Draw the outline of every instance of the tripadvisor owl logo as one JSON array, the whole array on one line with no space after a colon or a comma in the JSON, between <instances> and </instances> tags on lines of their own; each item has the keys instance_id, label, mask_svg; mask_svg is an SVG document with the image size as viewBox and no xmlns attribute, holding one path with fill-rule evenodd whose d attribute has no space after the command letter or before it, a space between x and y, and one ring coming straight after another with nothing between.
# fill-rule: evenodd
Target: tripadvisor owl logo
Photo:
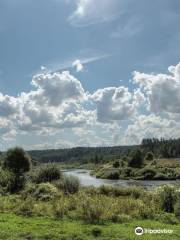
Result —
<instances>
[{"instance_id":1,"label":"tripadvisor owl logo","mask_svg":"<svg viewBox=\"0 0 180 240\"><path fill-rule=\"evenodd\" d=\"M139 227L136 227L135 230L135 234L138 235L142 235L144 232L143 228Z\"/></svg>"}]
</instances>

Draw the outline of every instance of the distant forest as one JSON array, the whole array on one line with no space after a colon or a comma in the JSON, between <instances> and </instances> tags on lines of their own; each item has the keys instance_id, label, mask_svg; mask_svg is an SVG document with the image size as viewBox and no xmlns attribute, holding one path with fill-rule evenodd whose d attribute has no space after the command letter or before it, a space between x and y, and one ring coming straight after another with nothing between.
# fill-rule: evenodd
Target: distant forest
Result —
<instances>
[{"instance_id":1,"label":"distant forest","mask_svg":"<svg viewBox=\"0 0 180 240\"><path fill-rule=\"evenodd\" d=\"M96 163L103 163L114 160L119 159L124 159L128 158L135 149L140 148L143 154L145 155L149 152L153 153L156 158L176 158L180 157L180 139L169 139L169 140L153 138L146 138L148 139L143 139L141 145L125 146L103 147L79 147L68 149L60 149L38 150L28 151L34 161L42 163L55 162L67 162Z\"/></svg>"}]
</instances>

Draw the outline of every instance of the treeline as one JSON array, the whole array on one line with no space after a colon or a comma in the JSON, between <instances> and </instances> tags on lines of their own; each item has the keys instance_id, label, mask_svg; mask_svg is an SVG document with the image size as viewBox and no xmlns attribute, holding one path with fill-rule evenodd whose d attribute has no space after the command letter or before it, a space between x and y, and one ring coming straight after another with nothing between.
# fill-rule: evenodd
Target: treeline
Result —
<instances>
[{"instance_id":1,"label":"treeline","mask_svg":"<svg viewBox=\"0 0 180 240\"><path fill-rule=\"evenodd\" d=\"M180 139L171 139L167 140L162 138L161 139L153 138L147 138L142 140L141 146L136 145L130 146L125 146L103 147L79 147L68 149L60 149L40 150L28 151L34 161L43 163L54 162L67 162L72 163L70 162L91 163L105 163L113 160L126 158L126 157L130 156L132 152L136 149L140 148L144 156L149 152L153 153L155 158L176 158L180 157Z\"/></svg>"},{"instance_id":2,"label":"treeline","mask_svg":"<svg viewBox=\"0 0 180 240\"><path fill-rule=\"evenodd\" d=\"M166 140L162 138L161 139L153 138L147 138L143 139L141 145L125 146L103 147L79 147L68 149L60 149L38 150L33 150L28 152L32 159L33 164L38 162L42 163L57 162L61 163L65 162L72 163L76 162L85 163L104 163L118 159L128 159L131 155L133 151L140 148L144 158L148 153L152 153L155 158L180 158L180 139L172 139Z\"/></svg>"},{"instance_id":3,"label":"treeline","mask_svg":"<svg viewBox=\"0 0 180 240\"><path fill-rule=\"evenodd\" d=\"M176 158L180 157L180 139L171 139L167 140L162 138L161 139L153 138L147 138L142 140L141 147L143 150L143 152L152 152L156 158Z\"/></svg>"},{"instance_id":4,"label":"treeline","mask_svg":"<svg viewBox=\"0 0 180 240\"><path fill-rule=\"evenodd\" d=\"M34 161L41 162L41 163L56 162L70 162L91 163L104 163L112 160L124 158L122 157L129 155L131 151L138 147L136 146L116 146L114 147L80 147L69 149L57 149L43 150L39 150L29 151L29 153Z\"/></svg>"}]
</instances>

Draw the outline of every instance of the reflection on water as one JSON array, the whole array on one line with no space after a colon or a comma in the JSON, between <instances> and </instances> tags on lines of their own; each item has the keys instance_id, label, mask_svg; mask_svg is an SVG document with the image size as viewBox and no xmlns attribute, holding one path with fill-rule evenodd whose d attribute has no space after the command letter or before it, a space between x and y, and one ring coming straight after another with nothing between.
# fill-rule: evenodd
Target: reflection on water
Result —
<instances>
[{"instance_id":1,"label":"reflection on water","mask_svg":"<svg viewBox=\"0 0 180 240\"><path fill-rule=\"evenodd\" d=\"M180 185L180 181L179 180L175 181L171 181L165 180L162 181L158 180L135 180L112 180L102 179L98 179L93 176L90 175L90 171L88 170L77 169L73 169L71 170L64 170L65 174L75 176L79 178L80 182L83 186L93 186L98 187L102 185L119 186L126 187L137 186L142 187L149 190L159 186L167 184L171 184Z\"/></svg>"}]
</instances>

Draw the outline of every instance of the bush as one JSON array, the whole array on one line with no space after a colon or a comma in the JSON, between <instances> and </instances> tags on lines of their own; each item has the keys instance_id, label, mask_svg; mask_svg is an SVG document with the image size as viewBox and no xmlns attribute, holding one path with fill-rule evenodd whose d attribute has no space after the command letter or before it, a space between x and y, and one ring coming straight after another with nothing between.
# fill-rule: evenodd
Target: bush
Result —
<instances>
[{"instance_id":1,"label":"bush","mask_svg":"<svg viewBox=\"0 0 180 240\"><path fill-rule=\"evenodd\" d=\"M148 152L146 155L145 159L151 161L154 159L154 156L152 152Z\"/></svg>"},{"instance_id":2,"label":"bush","mask_svg":"<svg viewBox=\"0 0 180 240\"><path fill-rule=\"evenodd\" d=\"M174 213L174 206L176 199L175 191L173 187L169 186L165 185L160 193L160 196L162 205L162 209L166 212L172 213L173 211Z\"/></svg>"},{"instance_id":3,"label":"bush","mask_svg":"<svg viewBox=\"0 0 180 240\"><path fill-rule=\"evenodd\" d=\"M4 193L14 193L23 189L25 184L25 178L22 174L22 176L17 176L13 173L8 171L5 171L1 170L0 173L0 184L1 192Z\"/></svg>"},{"instance_id":4,"label":"bush","mask_svg":"<svg viewBox=\"0 0 180 240\"><path fill-rule=\"evenodd\" d=\"M170 213L162 213L164 214L160 214L156 216L156 220L160 221L166 224L172 224L172 225L180 223L179 222L177 218L176 218L174 214Z\"/></svg>"},{"instance_id":5,"label":"bush","mask_svg":"<svg viewBox=\"0 0 180 240\"><path fill-rule=\"evenodd\" d=\"M83 220L87 221L89 223L99 223L104 221L105 219L105 210L106 212L105 206L106 208L105 203L101 197L95 197L91 198L84 198L82 204L82 216Z\"/></svg>"},{"instance_id":6,"label":"bush","mask_svg":"<svg viewBox=\"0 0 180 240\"><path fill-rule=\"evenodd\" d=\"M117 170L109 170L105 172L103 178L113 180L118 180L120 176L119 171Z\"/></svg>"},{"instance_id":7,"label":"bush","mask_svg":"<svg viewBox=\"0 0 180 240\"><path fill-rule=\"evenodd\" d=\"M142 166L143 162L143 158L142 153L140 149L138 149L134 151L131 158L129 159L129 163L128 163L130 167L140 168Z\"/></svg>"},{"instance_id":8,"label":"bush","mask_svg":"<svg viewBox=\"0 0 180 240\"><path fill-rule=\"evenodd\" d=\"M17 214L29 217L33 215L33 211L34 203L32 199L30 198L26 200L21 202L21 203L16 210L16 214Z\"/></svg>"},{"instance_id":9,"label":"bush","mask_svg":"<svg viewBox=\"0 0 180 240\"><path fill-rule=\"evenodd\" d=\"M40 183L42 184L38 184L33 195L36 199L36 200L47 201L48 201L55 198L57 195L58 197L58 192L57 188L53 185L49 183Z\"/></svg>"},{"instance_id":10,"label":"bush","mask_svg":"<svg viewBox=\"0 0 180 240\"><path fill-rule=\"evenodd\" d=\"M176 218L180 219L180 198L178 198L174 207L174 211Z\"/></svg>"},{"instance_id":11,"label":"bush","mask_svg":"<svg viewBox=\"0 0 180 240\"><path fill-rule=\"evenodd\" d=\"M29 171L31 167L31 160L30 156L21 148L17 147L13 149L9 149L6 154L4 161L4 167L10 171L11 171L16 175L22 175L24 173Z\"/></svg>"},{"instance_id":12,"label":"bush","mask_svg":"<svg viewBox=\"0 0 180 240\"><path fill-rule=\"evenodd\" d=\"M73 176L64 176L61 181L57 182L56 185L58 188L59 189L63 191L65 192L63 193L70 194L74 194L78 192L80 187L80 183L78 178Z\"/></svg>"},{"instance_id":13,"label":"bush","mask_svg":"<svg viewBox=\"0 0 180 240\"><path fill-rule=\"evenodd\" d=\"M132 220L131 216L124 214L114 214L111 218L112 221L116 223L126 223L131 221Z\"/></svg>"},{"instance_id":14,"label":"bush","mask_svg":"<svg viewBox=\"0 0 180 240\"><path fill-rule=\"evenodd\" d=\"M37 183L42 183L51 182L57 180L58 180L62 177L62 173L61 173L60 169L53 164L48 164L44 166L39 168L36 173L32 180Z\"/></svg>"},{"instance_id":15,"label":"bush","mask_svg":"<svg viewBox=\"0 0 180 240\"><path fill-rule=\"evenodd\" d=\"M116 168L120 167L120 162L119 161L115 161L113 164L113 167Z\"/></svg>"},{"instance_id":16,"label":"bush","mask_svg":"<svg viewBox=\"0 0 180 240\"><path fill-rule=\"evenodd\" d=\"M65 199L61 199L61 201L55 201L53 205L53 215L54 215L56 219L62 219L68 212L68 205Z\"/></svg>"},{"instance_id":17,"label":"bush","mask_svg":"<svg viewBox=\"0 0 180 240\"><path fill-rule=\"evenodd\" d=\"M147 180L152 180L156 174L156 173L155 169L149 168L143 168L142 170L138 171L138 175L143 177L142 178L142 179Z\"/></svg>"},{"instance_id":18,"label":"bush","mask_svg":"<svg viewBox=\"0 0 180 240\"><path fill-rule=\"evenodd\" d=\"M161 173L157 173L154 177L153 179L156 180L167 180L168 178L166 174Z\"/></svg>"},{"instance_id":19,"label":"bush","mask_svg":"<svg viewBox=\"0 0 180 240\"><path fill-rule=\"evenodd\" d=\"M119 187L115 187L104 185L102 185L99 189L100 194L104 194L103 195L116 197L123 196L130 196L136 199L140 197L140 196L144 194L144 193L143 189L137 187L125 188Z\"/></svg>"},{"instance_id":20,"label":"bush","mask_svg":"<svg viewBox=\"0 0 180 240\"><path fill-rule=\"evenodd\" d=\"M128 167L121 169L121 173L122 177L126 177L124 178L128 177L127 178L135 176L134 175L134 171L131 167Z\"/></svg>"}]
</instances>

